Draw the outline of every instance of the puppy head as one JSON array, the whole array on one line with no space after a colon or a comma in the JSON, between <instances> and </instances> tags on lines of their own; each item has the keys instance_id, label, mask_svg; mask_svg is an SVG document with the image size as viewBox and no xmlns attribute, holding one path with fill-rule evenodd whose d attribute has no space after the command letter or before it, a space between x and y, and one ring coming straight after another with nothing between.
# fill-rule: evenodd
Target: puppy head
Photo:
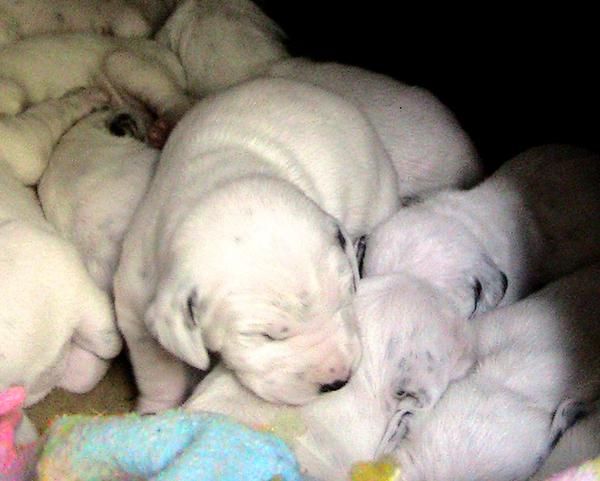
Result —
<instances>
[{"instance_id":1,"label":"puppy head","mask_svg":"<svg viewBox=\"0 0 600 481\"><path fill-rule=\"evenodd\" d=\"M280 181L266 182L262 179L252 179L218 190L202 202L179 228L170 249L172 253L166 263L170 268L162 277L155 300L148 312L149 328L166 348L199 368L207 366L207 350L219 352L225 364L234 371L244 385L266 400L290 404L303 404L320 395L341 388L348 380L359 359L360 349L352 303L357 275L357 267L352 244L341 226L304 195Z\"/></svg>"},{"instance_id":2,"label":"puppy head","mask_svg":"<svg viewBox=\"0 0 600 481\"><path fill-rule=\"evenodd\" d=\"M440 213L431 201L402 209L392 218L378 227L369 237L369 242L364 261L365 276L390 274L396 272L407 272L426 281L449 295L459 309L461 317L469 318L492 309L498 305L504 296L507 286L507 277L497 266L475 235L456 217Z\"/></svg>"},{"instance_id":3,"label":"puppy head","mask_svg":"<svg viewBox=\"0 0 600 481\"><path fill-rule=\"evenodd\" d=\"M462 317L451 300L442 292L416 277L403 273L391 275L366 278L361 281L355 301L357 315L362 332L363 358L360 369L368 369L371 376L379 376L377 385L388 412L396 411L400 402L404 410L422 409L434 405L452 381L462 378L474 363L474 333L470 322Z\"/></svg>"}]
</instances>

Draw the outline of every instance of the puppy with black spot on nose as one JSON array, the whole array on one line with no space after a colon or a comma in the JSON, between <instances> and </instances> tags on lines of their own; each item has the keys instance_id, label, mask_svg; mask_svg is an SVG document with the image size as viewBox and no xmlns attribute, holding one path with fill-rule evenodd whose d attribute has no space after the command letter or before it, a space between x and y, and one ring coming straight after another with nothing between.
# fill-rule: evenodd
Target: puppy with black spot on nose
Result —
<instances>
[{"instance_id":1,"label":"puppy with black spot on nose","mask_svg":"<svg viewBox=\"0 0 600 481\"><path fill-rule=\"evenodd\" d=\"M434 405L450 383L465 376L473 362L472 319L497 307L514 303L536 288L600 257L600 160L596 154L572 146L548 145L529 149L509 161L490 177L473 189L444 191L401 209L371 233L364 259L365 277L396 277L400 283L407 276L417 279L435 293L435 302L409 315L397 315L397 322L402 323L407 334L397 353L405 360L398 367L395 389L408 409L422 409ZM398 292L389 294L399 303L418 303L423 301ZM381 306L384 315L395 316L394 312ZM373 297L373 304L381 304L381 298ZM390 289L395 289L393 281L389 281Z\"/></svg>"},{"instance_id":2,"label":"puppy with black spot on nose","mask_svg":"<svg viewBox=\"0 0 600 481\"><path fill-rule=\"evenodd\" d=\"M185 364L206 370L210 351L216 351L246 387L268 401L299 405L343 387L355 370L361 355L352 301L359 274L353 243L398 209L397 181L393 166L375 130L360 111L340 97L310 84L288 80L268 78L253 80L201 101L176 127L161 156L157 172L127 234L114 286L118 321L127 342L139 391L138 410L151 411L168 408L183 402L189 385Z\"/></svg>"}]
</instances>

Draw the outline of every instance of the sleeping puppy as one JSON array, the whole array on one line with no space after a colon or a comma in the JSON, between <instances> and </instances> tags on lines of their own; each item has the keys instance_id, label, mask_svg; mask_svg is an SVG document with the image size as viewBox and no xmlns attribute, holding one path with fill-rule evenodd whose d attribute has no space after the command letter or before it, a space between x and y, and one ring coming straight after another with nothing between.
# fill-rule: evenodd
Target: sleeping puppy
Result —
<instances>
[{"instance_id":1,"label":"sleeping puppy","mask_svg":"<svg viewBox=\"0 0 600 481\"><path fill-rule=\"evenodd\" d=\"M126 39L87 33L41 35L22 40L9 47L0 50L0 112L8 114L18 113L28 105L38 103L50 98L59 98L72 89L93 86L100 86L138 99L146 104L156 107L158 115L174 124L189 108L194 102L186 93L186 80L184 71L175 53L151 39Z\"/></svg>"},{"instance_id":2,"label":"sleeping puppy","mask_svg":"<svg viewBox=\"0 0 600 481\"><path fill-rule=\"evenodd\" d=\"M89 272L97 285L107 293L112 294L112 282L119 256L123 237L133 214L150 181L159 152L145 144L150 119L142 110L129 108L111 109L94 113L81 120L64 135L53 151L48 166L38 186L38 194L46 217L60 233L77 247Z\"/></svg>"},{"instance_id":3,"label":"sleeping puppy","mask_svg":"<svg viewBox=\"0 0 600 481\"><path fill-rule=\"evenodd\" d=\"M95 286L88 274L74 246L62 239L45 219L33 190L25 186L15 177L9 164L0 158L0 290L2 296L0 306L0 390L13 385L25 386L28 395L26 405L30 405L40 400L56 385L75 392L84 392L92 388L104 375L110 359L117 355L121 347L121 339L117 330L109 297ZM83 92L76 95L82 103L97 105L100 97L97 92Z\"/></svg>"},{"instance_id":4,"label":"sleeping puppy","mask_svg":"<svg viewBox=\"0 0 600 481\"><path fill-rule=\"evenodd\" d=\"M399 463L402 481L448 480L459 481L523 481L535 472L562 434L577 418L589 403L600 396L600 359L597 354L600 341L600 264L596 264L559 280L514 305L495 310L474 321L478 338L478 362L475 370L465 378L451 385L433 409L416 413L405 438L401 440L402 422L398 434L385 437L380 453L391 453Z\"/></svg>"},{"instance_id":5,"label":"sleeping puppy","mask_svg":"<svg viewBox=\"0 0 600 481\"><path fill-rule=\"evenodd\" d=\"M45 33L90 32L101 34L110 34L122 37L148 37L151 32L151 27L148 21L144 16L142 9L125 0L19 0L0 0L0 45L12 42L24 37Z\"/></svg>"},{"instance_id":6,"label":"sleeping puppy","mask_svg":"<svg viewBox=\"0 0 600 481\"><path fill-rule=\"evenodd\" d=\"M461 339L458 334L469 332L470 319L497 306L510 304L526 295L534 288L600 257L600 163L598 157L582 150L564 146L545 146L529 150L508 162L486 181L471 190L442 192L424 201L402 209L370 235L364 261L365 276L392 275L404 276L409 273L427 283L445 297L457 314L452 322L441 310L439 315L420 318L399 319L406 327L420 333L403 345L405 362L399 367L397 391L407 405L417 408L432 406L444 391L448 383L464 374L468 367L462 361L456 368L444 361L451 352L465 353L468 360L468 337ZM463 330L454 325L455 336L428 337L429 332L439 332L433 326L439 322L443 325L465 323ZM425 370L427 356L437 360L431 376Z\"/></svg>"},{"instance_id":7,"label":"sleeping puppy","mask_svg":"<svg viewBox=\"0 0 600 481\"><path fill-rule=\"evenodd\" d=\"M369 119L380 136L397 172L400 197L409 199L416 195L426 195L444 188L461 188L470 187L481 180L482 170L475 148L467 135L462 129L451 111L425 89L404 84L384 75L367 71L357 67L333 63L321 63L299 58L293 58L274 63L268 71L268 75L290 78L311 83L338 94L356 105Z\"/></svg>"},{"instance_id":8,"label":"sleeping puppy","mask_svg":"<svg viewBox=\"0 0 600 481\"><path fill-rule=\"evenodd\" d=\"M398 364L404 351L401 347L418 333L418 328L410 332L400 320L408 318L427 318L436 314L449 303L439 299L439 294L426 283L408 275L403 277L395 276L367 278L361 280L354 301L362 348L362 358L356 371L344 389L297 407L276 405L263 400L241 385L233 373L220 364L207 375L184 406L186 410L220 412L252 426L267 427L283 437L294 451L301 466L310 475L318 479L333 481L347 481L352 464L373 459L387 425L399 406L394 387L397 383ZM430 337L454 335L451 324L442 329L441 323L436 323ZM447 364L457 365L458 359L448 358ZM423 363L427 366L428 359L424 358Z\"/></svg>"},{"instance_id":9,"label":"sleeping puppy","mask_svg":"<svg viewBox=\"0 0 600 481\"><path fill-rule=\"evenodd\" d=\"M256 79L202 100L177 126L163 152L154 180L127 233L114 286L118 321L128 345L140 394L137 409L148 412L178 405L186 395L187 381L183 361L201 370L209 367L208 351L219 351L227 366L235 371L241 382L266 400L300 405L323 393L341 388L350 377L361 355L351 303L358 272L353 242L389 216L398 208L396 177L389 158L367 119L344 99L314 86L283 79Z\"/></svg>"},{"instance_id":10,"label":"sleeping puppy","mask_svg":"<svg viewBox=\"0 0 600 481\"><path fill-rule=\"evenodd\" d=\"M0 115L0 159L8 164L19 181L27 185L33 185L37 183L47 165L52 149L63 133L77 121L95 109L108 102L108 97L97 88L69 95L59 99L49 100L36 105L16 116Z\"/></svg>"},{"instance_id":11,"label":"sleeping puppy","mask_svg":"<svg viewBox=\"0 0 600 481\"><path fill-rule=\"evenodd\" d=\"M586 414L584 418L580 420L572 427L566 431L540 469L531 479L533 481L543 481L555 474L570 467L575 466L600 455L600 401L597 401L590 413Z\"/></svg>"},{"instance_id":12,"label":"sleeping puppy","mask_svg":"<svg viewBox=\"0 0 600 481\"><path fill-rule=\"evenodd\" d=\"M287 52L281 41L283 34L280 28L269 18L250 0L185 0L179 5L156 35L156 40L178 54L186 71L189 90L195 97L200 97L258 75L264 72L268 65L287 56Z\"/></svg>"}]
</instances>

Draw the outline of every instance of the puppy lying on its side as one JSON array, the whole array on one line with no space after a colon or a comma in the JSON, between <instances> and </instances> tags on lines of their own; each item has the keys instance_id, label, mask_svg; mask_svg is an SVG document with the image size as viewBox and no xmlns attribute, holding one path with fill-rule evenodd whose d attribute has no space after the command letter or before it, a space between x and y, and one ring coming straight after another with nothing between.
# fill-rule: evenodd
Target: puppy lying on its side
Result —
<instances>
[{"instance_id":1,"label":"puppy lying on its side","mask_svg":"<svg viewBox=\"0 0 600 481\"><path fill-rule=\"evenodd\" d=\"M184 406L186 410L220 412L252 426L268 427L283 436L295 453L302 468L317 479L331 481L347 481L352 463L373 459L388 422L398 408L394 391L398 356L397 349L410 335L396 318L425 317L437 311L440 304L438 294L425 283L409 276L401 277L382 277L361 279L354 301L362 348L361 362L347 385L339 391L319 398L305 405L295 407L272 404L256 396L237 381L234 373L219 364L204 379ZM453 335L450 331L438 335ZM409 298L415 302L406 302Z\"/></svg>"},{"instance_id":2,"label":"puppy lying on its side","mask_svg":"<svg viewBox=\"0 0 600 481\"><path fill-rule=\"evenodd\" d=\"M511 304L538 286L600 258L600 164L599 158L585 151L565 146L545 146L529 150L509 161L487 180L471 190L442 192L422 202L400 210L389 220L381 225L370 235L364 261L365 276L392 275L403 276L410 274L426 282L448 299L459 314L452 320L442 313L433 317L398 319L414 336L398 349L403 353L404 362L399 366L397 391L407 406L426 407L434 404L450 382L466 373L469 365L462 363L459 370L446 362L451 352L465 353L468 358L468 337L444 336L434 339L429 336L429 332L438 332L441 326L454 325L454 333L467 333L472 318L499 305ZM434 360L436 365L430 373L424 368ZM465 324L461 330L456 323Z\"/></svg>"},{"instance_id":3,"label":"puppy lying on its side","mask_svg":"<svg viewBox=\"0 0 600 481\"><path fill-rule=\"evenodd\" d=\"M0 45L12 42L20 38L42 33L93 32L100 34L111 34L122 37L145 37L150 35L151 27L140 8L126 0L101 0L0 0Z\"/></svg>"},{"instance_id":4,"label":"puppy lying on its side","mask_svg":"<svg viewBox=\"0 0 600 481\"><path fill-rule=\"evenodd\" d=\"M589 403L600 396L600 358L597 354L600 341L600 264L596 264L559 280L514 305L495 310L473 321L477 332L478 362L474 371L463 379L451 385L433 409L416 413L406 436L399 443L391 436L382 448L381 453L392 453L400 465L402 481L448 480L459 481L522 481L532 475L547 456L558 439Z\"/></svg>"},{"instance_id":5,"label":"puppy lying on its side","mask_svg":"<svg viewBox=\"0 0 600 481\"><path fill-rule=\"evenodd\" d=\"M84 392L92 388L102 377L107 369L109 360L120 352L121 339L115 325L111 304L107 295L94 285L75 248L59 236L45 219L33 190L23 185L14 175L8 163L0 158L0 293L0 390L12 385L23 385L28 392L27 406L41 400L56 384L74 392ZM89 110L105 102L107 98L93 91L77 93L65 100L66 107L56 115L73 108L73 103L82 104ZM34 123L42 127L41 118L35 118ZM56 128L49 119L50 130ZM54 107L57 101L53 100L49 103Z\"/></svg>"},{"instance_id":6,"label":"puppy lying on its side","mask_svg":"<svg viewBox=\"0 0 600 481\"><path fill-rule=\"evenodd\" d=\"M268 75L289 78L314 84L337 94L356 105L369 119L380 136L397 172L400 197L408 198L418 195L430 194L443 188L469 188L481 179L482 169L475 149L467 134L463 131L451 111L425 89L404 84L389 77L356 67L332 63L319 63L304 59L295 58L274 63L268 71Z\"/></svg>"},{"instance_id":7,"label":"puppy lying on its side","mask_svg":"<svg viewBox=\"0 0 600 481\"><path fill-rule=\"evenodd\" d=\"M150 181L160 151L145 145L145 133L151 121L141 112L130 109L112 109L94 113L81 120L64 135L53 151L48 166L38 186L38 195L47 218L61 234L74 243L81 254L88 270L97 285L107 293L112 293L112 281L119 257L122 241L132 216Z\"/></svg>"},{"instance_id":8,"label":"puppy lying on its side","mask_svg":"<svg viewBox=\"0 0 600 481\"><path fill-rule=\"evenodd\" d=\"M301 405L323 393L341 388L349 378L361 355L351 303L359 271L352 242L394 213L398 206L396 175L380 140L365 117L344 99L314 86L283 79L264 78L247 82L201 101L176 128L163 151L157 172L126 236L114 286L118 322L126 339L140 393L138 409L148 411L172 407L185 399L187 382L184 364L176 356L200 370L209 367L208 351L217 351L245 385L268 400Z\"/></svg>"},{"instance_id":9,"label":"puppy lying on its side","mask_svg":"<svg viewBox=\"0 0 600 481\"><path fill-rule=\"evenodd\" d=\"M575 466L600 455L600 401L595 403L594 407L589 414L577 422L574 426L567 430L540 469L531 479L531 481L542 481L546 480L551 476L570 467Z\"/></svg>"},{"instance_id":10,"label":"puppy lying on its side","mask_svg":"<svg viewBox=\"0 0 600 481\"><path fill-rule=\"evenodd\" d=\"M190 92L197 97L202 97L208 94L263 73L268 65L287 56L287 52L282 43L283 31L250 0L185 0L174 11L156 35L157 41L176 52L185 68Z\"/></svg>"}]
</instances>

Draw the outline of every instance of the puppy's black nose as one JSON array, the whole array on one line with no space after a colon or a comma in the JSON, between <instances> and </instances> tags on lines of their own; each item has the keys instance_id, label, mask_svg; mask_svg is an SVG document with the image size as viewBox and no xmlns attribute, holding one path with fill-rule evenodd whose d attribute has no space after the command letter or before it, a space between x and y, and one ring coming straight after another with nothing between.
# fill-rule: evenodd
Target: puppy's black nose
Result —
<instances>
[{"instance_id":1,"label":"puppy's black nose","mask_svg":"<svg viewBox=\"0 0 600 481\"><path fill-rule=\"evenodd\" d=\"M338 380L334 382L333 383L321 385L319 389L320 393L325 393L339 390L347 384L348 380Z\"/></svg>"}]
</instances>

